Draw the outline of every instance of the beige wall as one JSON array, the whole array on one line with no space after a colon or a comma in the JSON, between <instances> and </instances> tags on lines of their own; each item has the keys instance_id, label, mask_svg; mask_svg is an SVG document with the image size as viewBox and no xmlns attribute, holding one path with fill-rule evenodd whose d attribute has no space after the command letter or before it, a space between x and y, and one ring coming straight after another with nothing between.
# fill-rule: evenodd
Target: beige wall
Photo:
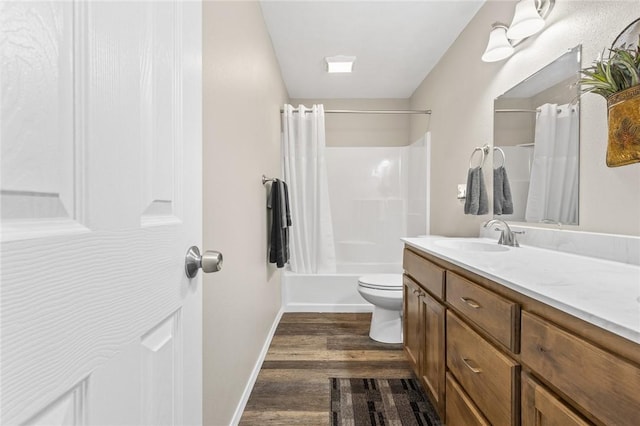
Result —
<instances>
[{"instance_id":1,"label":"beige wall","mask_svg":"<svg viewBox=\"0 0 640 426\"><path fill-rule=\"evenodd\" d=\"M434 69L411 97L411 107L415 109L433 109L429 124L425 118L413 118L411 125L412 140L422 134L429 128L432 133L432 150L431 227L433 233L456 236L477 235L479 224L490 217L464 216L461 205L455 198L456 184L465 182L470 153L474 147L491 142L493 125L492 104L496 97L578 44L583 44L582 57L583 67L588 66L605 47L609 46L619 32L638 16L638 1L573 1L559 0L548 19L545 30L516 47L516 53L505 61L494 63L482 63L480 58L485 48L492 22L500 21L510 23L516 1L493 1L489 0L481 9ZM616 168L606 168L607 120L606 104L603 98L590 94L582 96L581 125L580 193L580 226L569 228L587 231L640 235L640 163Z\"/></svg>"},{"instance_id":2,"label":"beige wall","mask_svg":"<svg viewBox=\"0 0 640 426\"><path fill-rule=\"evenodd\" d=\"M325 114L325 122L326 142L327 146L367 146L371 147L388 146L404 146L410 144L409 135L409 115L355 114ZM323 104L326 109L386 110L404 110L409 109L409 99L292 99L291 103L295 106L301 104L308 106L315 104Z\"/></svg>"},{"instance_id":3,"label":"beige wall","mask_svg":"<svg viewBox=\"0 0 640 426\"><path fill-rule=\"evenodd\" d=\"M220 250L225 257L222 271L204 276L204 424L211 425L229 424L274 320L281 306L280 273L267 262L267 220L266 199L268 192L261 182L261 175L280 176L280 107L288 98L258 2L233 2L205 1L203 8L203 76L204 103L203 107L204 249Z\"/></svg>"}]
</instances>

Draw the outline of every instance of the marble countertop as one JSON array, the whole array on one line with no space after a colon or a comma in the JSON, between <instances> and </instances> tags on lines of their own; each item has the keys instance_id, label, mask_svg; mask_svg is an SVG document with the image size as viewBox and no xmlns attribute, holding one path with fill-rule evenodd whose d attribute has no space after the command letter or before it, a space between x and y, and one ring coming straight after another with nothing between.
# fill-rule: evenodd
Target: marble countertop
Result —
<instances>
[{"instance_id":1,"label":"marble countertop","mask_svg":"<svg viewBox=\"0 0 640 426\"><path fill-rule=\"evenodd\" d=\"M438 257L581 319L632 341L640 344L640 266L589 257L529 246L523 246L502 251L480 251L455 247L458 241L463 248L465 243L496 244L496 240L483 238L451 238L430 236L417 238L402 238L407 245Z\"/></svg>"}]
</instances>

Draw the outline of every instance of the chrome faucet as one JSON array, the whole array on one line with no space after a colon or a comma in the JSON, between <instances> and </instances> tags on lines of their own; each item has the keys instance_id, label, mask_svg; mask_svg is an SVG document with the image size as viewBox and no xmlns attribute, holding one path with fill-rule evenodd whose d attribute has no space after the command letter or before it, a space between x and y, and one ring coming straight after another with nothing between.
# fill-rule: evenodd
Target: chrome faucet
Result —
<instances>
[{"instance_id":1,"label":"chrome faucet","mask_svg":"<svg viewBox=\"0 0 640 426\"><path fill-rule=\"evenodd\" d=\"M484 225L484 227L488 227L494 224L500 225L501 224L503 225L503 229L501 231L501 235L498 244L514 247L519 247L519 244L514 233L506 222L502 220L498 219L493 219L488 221ZM495 229L498 230L498 228Z\"/></svg>"}]
</instances>

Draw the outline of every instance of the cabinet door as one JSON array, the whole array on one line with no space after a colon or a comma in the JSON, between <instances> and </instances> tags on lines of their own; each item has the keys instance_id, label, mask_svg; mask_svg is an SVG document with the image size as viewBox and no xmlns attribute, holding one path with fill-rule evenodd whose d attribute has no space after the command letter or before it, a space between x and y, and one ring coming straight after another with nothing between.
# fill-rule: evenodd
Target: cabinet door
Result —
<instances>
[{"instance_id":1,"label":"cabinet door","mask_svg":"<svg viewBox=\"0 0 640 426\"><path fill-rule=\"evenodd\" d=\"M522 377L522 426L586 426L590 424L583 420L566 405L543 386L538 383L527 374L523 372Z\"/></svg>"},{"instance_id":2,"label":"cabinet door","mask_svg":"<svg viewBox=\"0 0 640 426\"><path fill-rule=\"evenodd\" d=\"M420 333L422 326L420 293L421 291L417 284L413 282L410 278L404 276L403 281L404 298L403 305L403 339L405 352L407 353L410 363L415 373L419 376L420 344L421 346Z\"/></svg>"},{"instance_id":3,"label":"cabinet door","mask_svg":"<svg viewBox=\"0 0 640 426\"><path fill-rule=\"evenodd\" d=\"M421 295L422 306L423 332L422 336L423 342L422 348L423 348L420 368L422 381L430 395L435 407L442 419L444 414L445 378L445 311L443 305L424 291Z\"/></svg>"}]
</instances>

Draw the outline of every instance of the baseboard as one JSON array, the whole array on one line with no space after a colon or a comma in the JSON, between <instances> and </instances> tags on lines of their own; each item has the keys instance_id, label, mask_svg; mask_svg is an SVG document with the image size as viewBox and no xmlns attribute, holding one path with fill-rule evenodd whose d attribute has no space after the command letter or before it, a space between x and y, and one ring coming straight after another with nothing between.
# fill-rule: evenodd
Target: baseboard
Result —
<instances>
[{"instance_id":1,"label":"baseboard","mask_svg":"<svg viewBox=\"0 0 640 426\"><path fill-rule=\"evenodd\" d=\"M332 304L310 303L290 303L284 306L284 312L305 312L336 313L348 313L373 312L373 305L369 304Z\"/></svg>"},{"instance_id":2,"label":"baseboard","mask_svg":"<svg viewBox=\"0 0 640 426\"><path fill-rule=\"evenodd\" d=\"M255 365L246 385L240 401L231 420L230 425L238 425L258 376L276 330L282 316L285 310L281 307L275 318Z\"/></svg>"}]
</instances>

